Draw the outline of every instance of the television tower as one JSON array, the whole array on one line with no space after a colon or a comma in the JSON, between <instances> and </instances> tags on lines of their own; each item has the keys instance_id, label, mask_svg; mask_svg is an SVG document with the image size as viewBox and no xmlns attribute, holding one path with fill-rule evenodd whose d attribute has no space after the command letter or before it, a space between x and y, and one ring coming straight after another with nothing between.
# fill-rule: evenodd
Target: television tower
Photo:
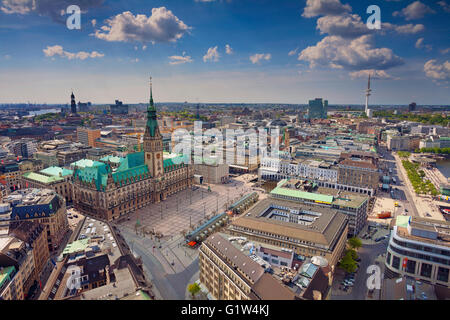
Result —
<instances>
[{"instance_id":1,"label":"television tower","mask_svg":"<svg viewBox=\"0 0 450 320\"><path fill-rule=\"evenodd\" d=\"M368 103L369 103L369 96L371 95L371 91L372 91L370 87L370 75L369 73L368 80L368 84L367 88L365 92L366 92L365 111L365 114L369 117L370 117L369 115L370 111Z\"/></svg>"}]
</instances>

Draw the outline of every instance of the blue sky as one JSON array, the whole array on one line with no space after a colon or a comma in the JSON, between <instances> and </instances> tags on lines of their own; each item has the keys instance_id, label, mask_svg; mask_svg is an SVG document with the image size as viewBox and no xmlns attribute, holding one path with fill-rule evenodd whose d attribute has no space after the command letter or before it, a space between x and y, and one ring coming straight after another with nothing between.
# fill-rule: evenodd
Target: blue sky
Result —
<instances>
[{"instance_id":1,"label":"blue sky","mask_svg":"<svg viewBox=\"0 0 450 320\"><path fill-rule=\"evenodd\" d=\"M411 0L277 0L168 0L164 1L144 0L35 0L34 5L32 0L0 0L0 103L10 102L67 103L72 88L78 100L96 103L110 103L117 99L130 103L148 101L148 77L152 74L156 101L223 102L248 102L303 103L316 97L328 99L330 104L363 104L368 73L373 74L371 104L407 104L413 101L419 104L450 104L450 0L417 1ZM81 7L81 30L69 30L66 26L67 15L60 15L71 3ZM381 10L381 30L369 30L366 25L368 5L378 5Z\"/></svg>"}]
</instances>

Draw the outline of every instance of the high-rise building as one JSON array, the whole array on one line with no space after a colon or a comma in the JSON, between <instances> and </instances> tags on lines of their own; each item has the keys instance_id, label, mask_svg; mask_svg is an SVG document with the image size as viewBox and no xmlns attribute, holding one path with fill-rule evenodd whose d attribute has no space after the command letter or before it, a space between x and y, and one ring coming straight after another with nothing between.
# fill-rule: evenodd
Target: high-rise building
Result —
<instances>
[{"instance_id":1,"label":"high-rise building","mask_svg":"<svg viewBox=\"0 0 450 320\"><path fill-rule=\"evenodd\" d=\"M307 118L310 119L326 119L327 117L327 113L328 101L321 98L317 98L314 100L309 100L307 111Z\"/></svg>"},{"instance_id":2,"label":"high-rise building","mask_svg":"<svg viewBox=\"0 0 450 320\"><path fill-rule=\"evenodd\" d=\"M101 133L100 129L93 129L78 127L77 130L77 135L78 141L82 143L87 146L96 147L96 140L100 138L101 137Z\"/></svg>"},{"instance_id":3,"label":"high-rise building","mask_svg":"<svg viewBox=\"0 0 450 320\"><path fill-rule=\"evenodd\" d=\"M411 102L413 103L409 104L408 109L409 112L412 112L416 110L416 106L417 106L415 102Z\"/></svg>"},{"instance_id":4,"label":"high-rise building","mask_svg":"<svg viewBox=\"0 0 450 320\"><path fill-rule=\"evenodd\" d=\"M74 93L72 91L71 98L71 112L72 114L76 114L77 112L77 105L76 105Z\"/></svg>"}]
</instances>

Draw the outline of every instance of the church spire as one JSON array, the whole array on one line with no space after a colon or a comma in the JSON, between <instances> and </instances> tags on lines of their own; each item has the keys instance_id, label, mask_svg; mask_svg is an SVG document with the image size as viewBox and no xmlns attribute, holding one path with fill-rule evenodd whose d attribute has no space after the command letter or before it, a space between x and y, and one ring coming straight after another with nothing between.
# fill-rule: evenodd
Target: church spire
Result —
<instances>
[{"instance_id":1,"label":"church spire","mask_svg":"<svg viewBox=\"0 0 450 320\"><path fill-rule=\"evenodd\" d=\"M153 107L154 105L152 94L152 78L150 75L150 106Z\"/></svg>"},{"instance_id":2,"label":"church spire","mask_svg":"<svg viewBox=\"0 0 450 320\"><path fill-rule=\"evenodd\" d=\"M155 109L152 93L152 77L150 77L150 98L149 105L147 111L147 118L146 131L148 131L150 135L150 136L154 137L158 130L157 129L158 125L157 122L156 107Z\"/></svg>"}]
</instances>

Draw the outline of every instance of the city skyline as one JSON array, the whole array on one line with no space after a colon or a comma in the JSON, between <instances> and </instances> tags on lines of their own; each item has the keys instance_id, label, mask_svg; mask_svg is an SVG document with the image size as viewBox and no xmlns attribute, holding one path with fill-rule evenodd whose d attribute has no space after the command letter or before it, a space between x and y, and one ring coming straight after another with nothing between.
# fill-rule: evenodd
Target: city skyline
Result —
<instances>
[{"instance_id":1,"label":"city skyline","mask_svg":"<svg viewBox=\"0 0 450 320\"><path fill-rule=\"evenodd\" d=\"M9 45L0 48L0 78L2 103L69 103L70 92L74 91L77 101L90 101L94 103L107 103L116 99L132 104L146 101L144 80L150 74L154 77L155 101L202 103L275 103L306 104L308 100L320 97L329 100L330 104L364 104L368 73L372 73L372 88L371 105L401 104L406 105L413 101L422 104L438 105L450 103L449 85L450 73L450 41L441 36L450 32L447 21L450 10L449 1L380 1L376 4L381 8L381 30L369 30L365 23L369 16L366 11L371 1L332 0L284 1L147 1L57 1L50 3L36 1L33 7L30 1L2 0L0 4L0 41ZM72 3L81 7L81 30L69 30L66 26L67 15L60 15Z\"/></svg>"}]
</instances>

